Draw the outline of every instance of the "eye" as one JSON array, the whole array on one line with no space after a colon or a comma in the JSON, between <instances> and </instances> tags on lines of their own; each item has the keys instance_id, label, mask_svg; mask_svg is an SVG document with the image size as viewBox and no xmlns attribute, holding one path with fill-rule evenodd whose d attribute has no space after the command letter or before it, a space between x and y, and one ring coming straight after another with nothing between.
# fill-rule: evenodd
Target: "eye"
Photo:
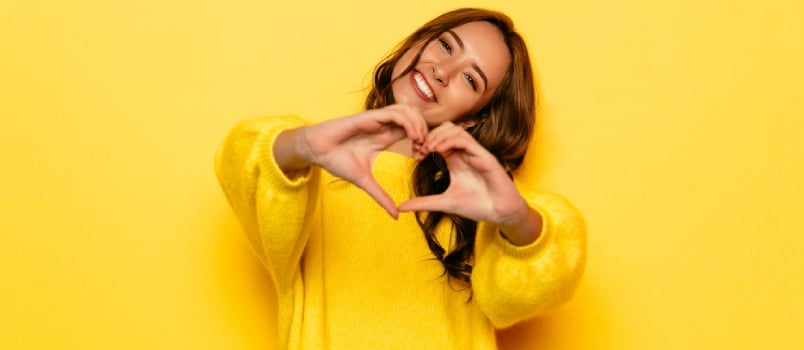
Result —
<instances>
[{"instance_id":1,"label":"eye","mask_svg":"<svg viewBox=\"0 0 804 350\"><path fill-rule=\"evenodd\" d=\"M452 53L452 49L450 45L443 39L439 38L438 40L442 47L447 53L451 55Z\"/></svg>"},{"instance_id":2,"label":"eye","mask_svg":"<svg viewBox=\"0 0 804 350\"><path fill-rule=\"evenodd\" d=\"M465 76L466 81L468 82L474 91L477 91L477 84L473 77L472 76L468 74L464 74Z\"/></svg>"}]
</instances>

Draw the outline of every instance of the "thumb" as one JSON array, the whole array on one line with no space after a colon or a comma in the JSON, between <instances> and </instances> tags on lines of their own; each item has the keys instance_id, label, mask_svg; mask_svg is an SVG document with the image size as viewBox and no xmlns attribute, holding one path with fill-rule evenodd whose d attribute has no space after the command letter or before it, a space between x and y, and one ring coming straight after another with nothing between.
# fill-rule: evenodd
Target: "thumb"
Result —
<instances>
[{"instance_id":1,"label":"thumb","mask_svg":"<svg viewBox=\"0 0 804 350\"><path fill-rule=\"evenodd\" d=\"M399 207L399 212L420 211L430 211L451 212L454 206L451 199L443 194L433 195L414 198L404 202Z\"/></svg>"},{"instance_id":2,"label":"thumb","mask_svg":"<svg viewBox=\"0 0 804 350\"><path fill-rule=\"evenodd\" d=\"M362 189L374 199L379 204L395 219L397 219L399 211L392 199L376 182L371 176L367 176L353 183L357 186Z\"/></svg>"}]
</instances>

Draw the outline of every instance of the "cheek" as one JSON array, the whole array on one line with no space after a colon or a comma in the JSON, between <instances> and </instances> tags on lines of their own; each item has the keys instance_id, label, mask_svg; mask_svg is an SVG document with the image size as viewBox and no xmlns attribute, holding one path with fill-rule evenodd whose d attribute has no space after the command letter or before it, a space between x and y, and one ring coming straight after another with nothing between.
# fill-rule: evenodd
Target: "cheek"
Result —
<instances>
[{"instance_id":1,"label":"cheek","mask_svg":"<svg viewBox=\"0 0 804 350\"><path fill-rule=\"evenodd\" d=\"M443 49L436 42L432 42L428 44L422 52L420 59L420 61L427 62L432 62L441 59L447 55L442 52Z\"/></svg>"},{"instance_id":2,"label":"cheek","mask_svg":"<svg viewBox=\"0 0 804 350\"><path fill-rule=\"evenodd\" d=\"M415 94L407 78L398 79L391 84L391 88L394 98L395 103L405 104L416 107L416 99L412 99L409 97Z\"/></svg>"},{"instance_id":3,"label":"cheek","mask_svg":"<svg viewBox=\"0 0 804 350\"><path fill-rule=\"evenodd\" d=\"M436 106L429 105L421 106L422 107L421 111L423 116L430 126L436 126L446 121L456 121L474 110L474 105L467 103L454 101L452 99L450 103L442 103Z\"/></svg>"},{"instance_id":4,"label":"cheek","mask_svg":"<svg viewBox=\"0 0 804 350\"><path fill-rule=\"evenodd\" d=\"M393 68L392 73L392 79L398 77L410 63L411 60L403 55Z\"/></svg>"},{"instance_id":5,"label":"cheek","mask_svg":"<svg viewBox=\"0 0 804 350\"><path fill-rule=\"evenodd\" d=\"M479 107L480 99L478 95L468 90L468 88L456 84L456 86L452 86L449 96L449 106L454 112L460 116L466 115Z\"/></svg>"},{"instance_id":6,"label":"cheek","mask_svg":"<svg viewBox=\"0 0 804 350\"><path fill-rule=\"evenodd\" d=\"M416 45L404 53L396 63L392 71L392 74L394 78L400 75L412 62L418 52L421 48L421 45ZM425 54L423 51L422 58Z\"/></svg>"}]
</instances>

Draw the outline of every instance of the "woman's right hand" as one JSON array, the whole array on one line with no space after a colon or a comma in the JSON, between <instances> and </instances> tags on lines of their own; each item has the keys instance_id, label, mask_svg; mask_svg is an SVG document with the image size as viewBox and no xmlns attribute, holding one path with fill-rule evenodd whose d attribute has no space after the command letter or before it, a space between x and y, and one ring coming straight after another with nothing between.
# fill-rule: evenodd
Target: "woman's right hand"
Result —
<instances>
[{"instance_id":1,"label":"woman's right hand","mask_svg":"<svg viewBox=\"0 0 804 350\"><path fill-rule=\"evenodd\" d=\"M291 171L315 165L323 168L332 174L349 181L365 191L395 218L398 216L398 209L392 199L377 183L372 175L372 165L375 158L379 153L398 141L409 137L413 142L413 158L421 159L425 155L418 148L424 141L428 131L426 123L417 109L405 105L397 104L378 109L370 110L353 115L328 121L318 124L285 131L276 140L273 151L278 164L285 171Z\"/></svg>"}]
</instances>

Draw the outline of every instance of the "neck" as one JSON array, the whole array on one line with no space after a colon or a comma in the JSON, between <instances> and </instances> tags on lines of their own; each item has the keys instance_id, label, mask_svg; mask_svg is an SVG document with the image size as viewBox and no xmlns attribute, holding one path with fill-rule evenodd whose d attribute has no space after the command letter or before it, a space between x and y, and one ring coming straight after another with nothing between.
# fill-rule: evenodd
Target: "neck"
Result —
<instances>
[{"instance_id":1,"label":"neck","mask_svg":"<svg viewBox=\"0 0 804 350\"><path fill-rule=\"evenodd\" d=\"M412 140L408 138L396 142L387 148L385 149L388 151L400 154L409 157L413 158L412 145Z\"/></svg>"}]
</instances>

